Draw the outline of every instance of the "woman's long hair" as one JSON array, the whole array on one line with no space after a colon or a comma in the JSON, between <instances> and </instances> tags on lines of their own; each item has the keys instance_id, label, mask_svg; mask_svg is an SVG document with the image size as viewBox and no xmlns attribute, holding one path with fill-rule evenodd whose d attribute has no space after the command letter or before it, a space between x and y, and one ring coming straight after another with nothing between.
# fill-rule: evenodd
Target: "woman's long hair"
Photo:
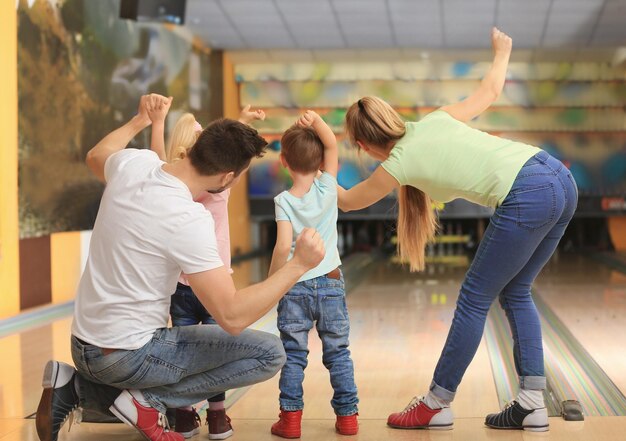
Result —
<instances>
[{"instance_id":1,"label":"woman's long hair","mask_svg":"<svg viewBox=\"0 0 626 441\"><path fill-rule=\"evenodd\" d=\"M399 213L397 225L398 239L398 254L403 262L409 261L411 271L422 271L425 266L425 246L434 239L438 225L437 218L433 209L430 197L420 190L409 185L404 185L400 187L398 198L399 202ZM405 135L405 127L404 122L400 116L388 103L377 97L364 97L349 107L346 116L346 129L351 142L358 147L357 140L384 149L391 143L395 143Z\"/></svg>"},{"instance_id":2,"label":"woman's long hair","mask_svg":"<svg viewBox=\"0 0 626 441\"><path fill-rule=\"evenodd\" d=\"M197 129L197 124L194 116L190 113L185 113L180 117L175 126L170 137L168 144L167 162L172 163L187 157L187 152L195 143L200 132Z\"/></svg>"}]
</instances>

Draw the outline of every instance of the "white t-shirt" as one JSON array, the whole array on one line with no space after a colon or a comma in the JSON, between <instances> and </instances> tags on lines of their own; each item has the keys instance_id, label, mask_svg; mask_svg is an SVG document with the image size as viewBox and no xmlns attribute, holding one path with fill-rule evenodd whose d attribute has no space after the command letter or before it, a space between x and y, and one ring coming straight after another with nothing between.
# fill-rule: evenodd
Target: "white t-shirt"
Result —
<instances>
[{"instance_id":1,"label":"white t-shirt","mask_svg":"<svg viewBox=\"0 0 626 441\"><path fill-rule=\"evenodd\" d=\"M136 349L146 344L157 330L168 325L170 300L181 272L192 274L224 266L218 254L213 218L201 204L194 202L187 186L180 180L162 170L163 163L154 152L148 150L126 149L111 155L105 164L104 171L107 184L101 202L91 239L88 260L77 291L72 334L87 342L103 348Z\"/></svg>"}]
</instances>

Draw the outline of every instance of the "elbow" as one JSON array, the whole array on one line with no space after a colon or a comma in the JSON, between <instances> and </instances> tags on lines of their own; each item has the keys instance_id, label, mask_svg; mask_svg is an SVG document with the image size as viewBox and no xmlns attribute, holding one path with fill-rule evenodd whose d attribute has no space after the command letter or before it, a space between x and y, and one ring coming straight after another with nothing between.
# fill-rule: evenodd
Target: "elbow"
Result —
<instances>
[{"instance_id":1,"label":"elbow","mask_svg":"<svg viewBox=\"0 0 626 441\"><path fill-rule=\"evenodd\" d=\"M93 147L91 150L89 150L85 158L85 162L88 167L91 169L95 159L95 155L93 151Z\"/></svg>"},{"instance_id":2,"label":"elbow","mask_svg":"<svg viewBox=\"0 0 626 441\"><path fill-rule=\"evenodd\" d=\"M500 86L494 85L487 91L487 96L490 103L492 103L496 101L500 96L503 90L503 85Z\"/></svg>"},{"instance_id":3,"label":"elbow","mask_svg":"<svg viewBox=\"0 0 626 441\"><path fill-rule=\"evenodd\" d=\"M241 334L241 333L247 328L236 319L225 319L220 325L224 331L233 336L237 336Z\"/></svg>"},{"instance_id":4,"label":"elbow","mask_svg":"<svg viewBox=\"0 0 626 441\"><path fill-rule=\"evenodd\" d=\"M354 210L355 209L348 204L344 202L339 202L338 207L342 212L346 213Z\"/></svg>"},{"instance_id":5,"label":"elbow","mask_svg":"<svg viewBox=\"0 0 626 441\"><path fill-rule=\"evenodd\" d=\"M231 335L236 336L240 335L247 327L246 323L243 323L241 319L233 315L227 314L215 314L214 317L219 326L226 332Z\"/></svg>"}]
</instances>

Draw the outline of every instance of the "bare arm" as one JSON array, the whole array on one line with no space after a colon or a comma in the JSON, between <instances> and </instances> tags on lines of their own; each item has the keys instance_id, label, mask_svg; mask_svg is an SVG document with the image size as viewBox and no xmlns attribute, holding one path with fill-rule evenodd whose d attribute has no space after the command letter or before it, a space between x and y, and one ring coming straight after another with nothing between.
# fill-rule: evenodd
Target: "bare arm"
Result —
<instances>
[{"instance_id":1,"label":"bare arm","mask_svg":"<svg viewBox=\"0 0 626 441\"><path fill-rule=\"evenodd\" d=\"M89 168L99 180L105 182L104 167L107 160L112 154L124 149L133 138L140 132L151 124L151 122L147 114L144 104L148 96L144 95L141 99L138 114L123 126L110 133L95 145L86 155L86 163Z\"/></svg>"},{"instance_id":2,"label":"bare arm","mask_svg":"<svg viewBox=\"0 0 626 441\"><path fill-rule=\"evenodd\" d=\"M379 166L369 178L348 190L338 187L338 205L341 210L345 212L362 209L370 206L377 202L400 186L397 180L386 171L383 167Z\"/></svg>"},{"instance_id":3,"label":"bare arm","mask_svg":"<svg viewBox=\"0 0 626 441\"><path fill-rule=\"evenodd\" d=\"M479 115L493 104L501 94L504 84L512 45L512 41L510 37L497 29L493 27L492 34L492 43L494 51L494 60L489 70L483 79L479 88L463 101L440 108L456 119L463 122L467 122Z\"/></svg>"},{"instance_id":4,"label":"bare arm","mask_svg":"<svg viewBox=\"0 0 626 441\"><path fill-rule=\"evenodd\" d=\"M324 147L324 161L322 165L322 169L336 178L338 170L338 150L336 137L329 126L324 121L316 112L309 110L298 119L297 124L302 127L306 127L310 126L313 128L320 139Z\"/></svg>"},{"instance_id":5,"label":"bare arm","mask_svg":"<svg viewBox=\"0 0 626 441\"><path fill-rule=\"evenodd\" d=\"M261 120L261 121L265 119L265 114L263 110L259 109L255 110L256 111L251 111L251 105L246 105L242 110L238 119L238 121L242 123L250 126L252 122L256 120Z\"/></svg>"},{"instance_id":6,"label":"bare arm","mask_svg":"<svg viewBox=\"0 0 626 441\"><path fill-rule=\"evenodd\" d=\"M151 143L150 147L159 157L163 161L167 161L165 149L165 119L172 103L172 97L166 98L155 94L151 94L146 102L146 109L152 123Z\"/></svg>"},{"instance_id":7,"label":"bare arm","mask_svg":"<svg viewBox=\"0 0 626 441\"><path fill-rule=\"evenodd\" d=\"M221 267L216 269L188 275L188 279L193 290L197 297L224 330L231 334L236 335L267 313L296 282L305 272L319 264L323 258L325 253L323 241L317 232L313 229L305 229L298 238L294 257L282 267L264 281L239 290L235 288L234 283L226 267Z\"/></svg>"},{"instance_id":8,"label":"bare arm","mask_svg":"<svg viewBox=\"0 0 626 441\"><path fill-rule=\"evenodd\" d=\"M269 271L269 276L271 276L286 264L291 248L293 237L293 228L291 222L290 221L277 221L277 238L273 253Z\"/></svg>"}]
</instances>

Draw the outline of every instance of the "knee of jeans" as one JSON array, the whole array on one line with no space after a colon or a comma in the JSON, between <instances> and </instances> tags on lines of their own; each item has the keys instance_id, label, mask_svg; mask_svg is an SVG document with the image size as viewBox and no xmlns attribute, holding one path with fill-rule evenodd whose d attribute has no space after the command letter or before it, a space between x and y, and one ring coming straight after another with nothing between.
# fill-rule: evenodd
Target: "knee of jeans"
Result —
<instances>
[{"instance_id":1,"label":"knee of jeans","mask_svg":"<svg viewBox=\"0 0 626 441\"><path fill-rule=\"evenodd\" d=\"M267 345L268 348L265 357L266 363L271 369L276 371L274 373L278 372L286 362L286 353L280 338L274 335L270 335L270 338L268 338Z\"/></svg>"}]
</instances>

